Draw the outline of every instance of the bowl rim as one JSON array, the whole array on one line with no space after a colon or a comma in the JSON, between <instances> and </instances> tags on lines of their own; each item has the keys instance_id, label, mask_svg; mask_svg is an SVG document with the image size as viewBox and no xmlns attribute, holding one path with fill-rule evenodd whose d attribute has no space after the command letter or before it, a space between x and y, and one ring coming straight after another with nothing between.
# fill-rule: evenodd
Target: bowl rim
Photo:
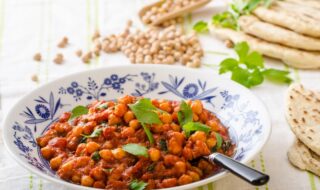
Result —
<instances>
[{"instance_id":1,"label":"bowl rim","mask_svg":"<svg viewBox=\"0 0 320 190\"><path fill-rule=\"evenodd\" d=\"M13 114L18 105L25 101L31 94L41 90L41 89L64 80L80 75L88 74L101 71L99 70L122 69L134 68L134 70L138 71L141 69L148 68L155 69L154 73L155 72L168 69L172 70L189 71L187 72L209 73L209 70L205 70L201 69L196 70L191 68L187 68L182 66L164 65L145 64L143 65L112 65L86 70L77 72L59 77L53 80L38 86L25 94L17 100L7 113L6 113L2 122L3 129L2 136L5 147L10 156L21 166L31 172L42 178L60 185L74 189L89 189L96 190L99 188L87 187L83 186L69 182L57 177L53 177L39 171L29 165L24 163L11 149L9 145L9 137L5 135L9 124L9 116ZM262 150L270 138L272 129L271 125L271 121L270 114L267 108L265 103L256 95L248 89L241 85L231 80L214 73L211 71L210 73L214 75L220 80L241 88L247 93L251 94L257 101L261 103L261 107L266 119L266 134L261 141L260 145L253 150L253 153L240 162L244 164L247 164L256 157L258 153ZM164 188L165 190L186 189L190 189L205 185L212 182L216 181L226 176L230 173L227 171L222 171L222 172L195 182L189 184L168 188Z\"/></svg>"}]
</instances>

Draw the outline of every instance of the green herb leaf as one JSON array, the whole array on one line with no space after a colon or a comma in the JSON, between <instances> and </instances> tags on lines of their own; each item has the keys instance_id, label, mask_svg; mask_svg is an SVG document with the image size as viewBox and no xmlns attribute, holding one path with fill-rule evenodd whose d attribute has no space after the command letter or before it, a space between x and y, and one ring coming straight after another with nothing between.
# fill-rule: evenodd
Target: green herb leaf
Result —
<instances>
[{"instance_id":1,"label":"green herb leaf","mask_svg":"<svg viewBox=\"0 0 320 190\"><path fill-rule=\"evenodd\" d=\"M220 74L221 74L225 73L229 71L233 71L233 69L238 67L238 61L233 58L228 58L224 60L220 63L219 75Z\"/></svg>"},{"instance_id":2,"label":"green herb leaf","mask_svg":"<svg viewBox=\"0 0 320 190\"><path fill-rule=\"evenodd\" d=\"M196 131L202 131L206 133L209 133L210 129L211 128L201 123L197 122L188 122L187 124L183 125L183 128L182 126L184 133L185 131L186 136L189 137L191 133L191 132Z\"/></svg>"},{"instance_id":3,"label":"green herb leaf","mask_svg":"<svg viewBox=\"0 0 320 190\"><path fill-rule=\"evenodd\" d=\"M248 55L245 59L245 63L248 68L257 68L255 67L263 68L264 66L264 61L262 55L255 51L254 51Z\"/></svg>"},{"instance_id":4,"label":"green herb leaf","mask_svg":"<svg viewBox=\"0 0 320 190\"><path fill-rule=\"evenodd\" d=\"M113 168L109 168L107 169L105 168L101 169L105 172L110 173L113 171Z\"/></svg>"},{"instance_id":5,"label":"green herb leaf","mask_svg":"<svg viewBox=\"0 0 320 190\"><path fill-rule=\"evenodd\" d=\"M77 106L74 108L73 109L71 112L72 112L72 114L69 120L71 120L82 115L88 114L88 110L89 111L87 107L79 105L80 106Z\"/></svg>"},{"instance_id":6,"label":"green herb leaf","mask_svg":"<svg viewBox=\"0 0 320 190\"><path fill-rule=\"evenodd\" d=\"M156 165L157 164L153 163L147 167L147 171L151 172L155 170L154 169Z\"/></svg>"},{"instance_id":7,"label":"green herb leaf","mask_svg":"<svg viewBox=\"0 0 320 190\"><path fill-rule=\"evenodd\" d=\"M151 99L142 98L144 99L141 99L134 104L129 104L130 109L131 109L138 120L140 122L146 124L160 124L161 122L159 118L157 113L155 112L157 109L152 103L150 100Z\"/></svg>"},{"instance_id":8,"label":"green herb leaf","mask_svg":"<svg viewBox=\"0 0 320 190\"><path fill-rule=\"evenodd\" d=\"M220 134L219 133L215 133L217 143L216 144L216 150L220 149L222 145L223 141L223 140Z\"/></svg>"},{"instance_id":9,"label":"green herb leaf","mask_svg":"<svg viewBox=\"0 0 320 190\"><path fill-rule=\"evenodd\" d=\"M180 109L178 113L178 120L180 125L182 126L187 123L193 121L193 113L191 108L185 101L181 101L180 105Z\"/></svg>"},{"instance_id":10,"label":"green herb leaf","mask_svg":"<svg viewBox=\"0 0 320 190\"><path fill-rule=\"evenodd\" d=\"M93 138L97 137L101 135L103 129L101 128L97 128L89 135L82 135L83 137L88 138Z\"/></svg>"},{"instance_id":11,"label":"green herb leaf","mask_svg":"<svg viewBox=\"0 0 320 190\"><path fill-rule=\"evenodd\" d=\"M234 47L234 49L236 52L239 58L240 63L241 62L245 62L244 61L246 58L249 52L249 46L247 42L239 42L241 43L236 43Z\"/></svg>"},{"instance_id":12,"label":"green herb leaf","mask_svg":"<svg viewBox=\"0 0 320 190\"><path fill-rule=\"evenodd\" d=\"M144 190L148 184L142 181L134 180L132 181L131 182L129 186L130 190Z\"/></svg>"},{"instance_id":13,"label":"green herb leaf","mask_svg":"<svg viewBox=\"0 0 320 190\"><path fill-rule=\"evenodd\" d=\"M149 127L142 123L142 126L147 136L150 143L153 144L154 144L154 139L152 134L149 128Z\"/></svg>"},{"instance_id":14,"label":"green herb leaf","mask_svg":"<svg viewBox=\"0 0 320 190\"><path fill-rule=\"evenodd\" d=\"M91 157L94 161L99 161L100 160L100 156L98 151L97 151L93 153Z\"/></svg>"},{"instance_id":15,"label":"green herb leaf","mask_svg":"<svg viewBox=\"0 0 320 190\"><path fill-rule=\"evenodd\" d=\"M288 76L290 73L291 72L285 71L274 69L267 69L263 71L263 75L269 80L273 82L280 83L285 83L290 84L293 80Z\"/></svg>"},{"instance_id":16,"label":"green herb leaf","mask_svg":"<svg viewBox=\"0 0 320 190\"><path fill-rule=\"evenodd\" d=\"M168 151L167 144L165 139L161 139L159 142L159 146L162 151Z\"/></svg>"},{"instance_id":17,"label":"green herb leaf","mask_svg":"<svg viewBox=\"0 0 320 190\"><path fill-rule=\"evenodd\" d=\"M237 20L235 16L229 12L226 11L226 12L221 13L213 16L212 19L212 24L216 26L219 26L225 28L229 28L235 30L239 29L238 28Z\"/></svg>"},{"instance_id":18,"label":"green herb leaf","mask_svg":"<svg viewBox=\"0 0 320 190\"><path fill-rule=\"evenodd\" d=\"M247 14L251 13L255 8L257 8L258 5L263 1L265 0L250 0L244 8L244 12Z\"/></svg>"},{"instance_id":19,"label":"green herb leaf","mask_svg":"<svg viewBox=\"0 0 320 190\"><path fill-rule=\"evenodd\" d=\"M127 152L136 156L141 156L148 157L148 152L147 148L143 146L138 144L130 143L131 144L127 144L123 146L122 145L123 150Z\"/></svg>"},{"instance_id":20,"label":"green herb leaf","mask_svg":"<svg viewBox=\"0 0 320 190\"><path fill-rule=\"evenodd\" d=\"M208 24L207 23L203 21L201 21L197 22L193 27L193 31L194 29L195 31L200 33L201 32L208 32Z\"/></svg>"},{"instance_id":21,"label":"green herb leaf","mask_svg":"<svg viewBox=\"0 0 320 190\"><path fill-rule=\"evenodd\" d=\"M250 75L250 72L248 70L238 67L236 68L232 71L232 74L231 79L239 83L248 88L252 87L251 86L250 81L249 83L248 79Z\"/></svg>"}]
</instances>

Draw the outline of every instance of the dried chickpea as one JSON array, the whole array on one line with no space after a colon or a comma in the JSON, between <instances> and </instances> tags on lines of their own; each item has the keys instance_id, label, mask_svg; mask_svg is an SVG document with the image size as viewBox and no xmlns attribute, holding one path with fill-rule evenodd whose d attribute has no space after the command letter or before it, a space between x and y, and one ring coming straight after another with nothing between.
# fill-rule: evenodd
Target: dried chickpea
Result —
<instances>
[{"instance_id":1,"label":"dried chickpea","mask_svg":"<svg viewBox=\"0 0 320 190\"><path fill-rule=\"evenodd\" d=\"M117 148L113 150L112 149L112 153L115 158L119 160L123 158L126 154L126 152L121 148Z\"/></svg>"},{"instance_id":2,"label":"dried chickpea","mask_svg":"<svg viewBox=\"0 0 320 190\"><path fill-rule=\"evenodd\" d=\"M81 57L82 55L82 50L80 49L78 50L74 53L78 56L76 57Z\"/></svg>"},{"instance_id":3,"label":"dried chickpea","mask_svg":"<svg viewBox=\"0 0 320 190\"><path fill-rule=\"evenodd\" d=\"M34 82L38 82L39 80L38 75L37 74L33 74L31 77L31 80Z\"/></svg>"},{"instance_id":4,"label":"dried chickpea","mask_svg":"<svg viewBox=\"0 0 320 190\"><path fill-rule=\"evenodd\" d=\"M107 149L103 149L105 150L101 150L99 153L99 154L101 157L103 159L107 161L110 161L114 158L113 155L112 151Z\"/></svg>"},{"instance_id":5,"label":"dried chickpea","mask_svg":"<svg viewBox=\"0 0 320 190\"><path fill-rule=\"evenodd\" d=\"M56 157L50 160L50 167L54 170L56 170L61 166L62 162L62 158L58 156L59 157Z\"/></svg>"},{"instance_id":6,"label":"dried chickpea","mask_svg":"<svg viewBox=\"0 0 320 190\"><path fill-rule=\"evenodd\" d=\"M34 60L40 62L42 59L42 57L40 53L36 53L33 58Z\"/></svg>"},{"instance_id":7,"label":"dried chickpea","mask_svg":"<svg viewBox=\"0 0 320 190\"><path fill-rule=\"evenodd\" d=\"M85 175L81 177L81 185L85 186L90 187L93 185L94 181L94 179L89 176Z\"/></svg>"},{"instance_id":8,"label":"dried chickpea","mask_svg":"<svg viewBox=\"0 0 320 190\"><path fill-rule=\"evenodd\" d=\"M124 115L124 119L126 123L128 123L135 118L135 117L132 111L127 111Z\"/></svg>"},{"instance_id":9,"label":"dried chickpea","mask_svg":"<svg viewBox=\"0 0 320 190\"><path fill-rule=\"evenodd\" d=\"M150 159L155 162L159 160L161 155L161 153L158 149L154 148L150 148L148 151Z\"/></svg>"},{"instance_id":10,"label":"dried chickpea","mask_svg":"<svg viewBox=\"0 0 320 190\"><path fill-rule=\"evenodd\" d=\"M185 173L187 168L186 163L182 161L177 161L179 162L176 162L174 166L175 170L176 171L180 174L184 174Z\"/></svg>"},{"instance_id":11,"label":"dried chickpea","mask_svg":"<svg viewBox=\"0 0 320 190\"><path fill-rule=\"evenodd\" d=\"M68 38L67 37L63 37L60 42L59 42L57 46L60 48L62 48L66 47L66 46L68 43Z\"/></svg>"},{"instance_id":12,"label":"dried chickpea","mask_svg":"<svg viewBox=\"0 0 320 190\"><path fill-rule=\"evenodd\" d=\"M91 154L92 153L99 149L100 147L100 145L98 143L94 142L90 142L86 144L86 148L87 152Z\"/></svg>"},{"instance_id":13,"label":"dried chickpea","mask_svg":"<svg viewBox=\"0 0 320 190\"><path fill-rule=\"evenodd\" d=\"M62 64L64 60L64 58L62 54L60 53L58 53L54 59L54 61L53 59L54 63L58 64Z\"/></svg>"},{"instance_id":14,"label":"dried chickpea","mask_svg":"<svg viewBox=\"0 0 320 190\"><path fill-rule=\"evenodd\" d=\"M134 119L129 122L129 127L131 127L135 129L136 129L140 128L140 124L138 120L136 119Z\"/></svg>"}]
</instances>

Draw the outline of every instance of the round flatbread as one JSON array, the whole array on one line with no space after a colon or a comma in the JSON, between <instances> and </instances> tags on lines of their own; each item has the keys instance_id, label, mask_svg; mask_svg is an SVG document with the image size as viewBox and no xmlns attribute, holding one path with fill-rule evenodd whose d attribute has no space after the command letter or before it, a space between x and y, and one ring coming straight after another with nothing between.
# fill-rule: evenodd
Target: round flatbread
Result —
<instances>
[{"instance_id":1,"label":"round flatbread","mask_svg":"<svg viewBox=\"0 0 320 190\"><path fill-rule=\"evenodd\" d=\"M290 148L287 155L288 155L288 158L292 165L293 165L302 170L306 170L311 172L319 176L320 176L320 159L318 155L317 155L305 146L304 144L297 140Z\"/></svg>"},{"instance_id":2,"label":"round flatbread","mask_svg":"<svg viewBox=\"0 0 320 190\"><path fill-rule=\"evenodd\" d=\"M305 89L301 84L292 84L289 88L287 93L286 102L286 116L287 120L290 125L292 130L300 141L317 154L320 155L320 92L314 92L310 90Z\"/></svg>"}]
</instances>

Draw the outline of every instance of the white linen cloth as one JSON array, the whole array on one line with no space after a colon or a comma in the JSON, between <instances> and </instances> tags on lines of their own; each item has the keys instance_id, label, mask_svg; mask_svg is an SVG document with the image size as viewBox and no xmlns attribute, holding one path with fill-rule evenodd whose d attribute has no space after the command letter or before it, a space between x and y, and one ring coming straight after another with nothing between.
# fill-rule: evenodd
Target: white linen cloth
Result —
<instances>
[{"instance_id":1,"label":"white linen cloth","mask_svg":"<svg viewBox=\"0 0 320 190\"><path fill-rule=\"evenodd\" d=\"M91 44L91 36L96 29L100 29L103 35L121 32L125 26L128 19L132 19L135 27L140 28L144 27L138 19L137 13L142 6L151 2L147 0L50 0L0 0L0 116L0 120L16 101L24 95L39 86L59 77L79 71L110 65L130 64L128 59L120 53L103 55L88 65L84 64L76 57L74 52L79 48L87 51ZM312 174L298 170L290 165L287 158L287 150L294 141L294 137L284 117L284 95L288 86L282 85L275 85L265 82L264 84L251 90L266 104L272 120L272 134L265 147L249 165L267 173L272 177L267 185L260 187L254 187L231 175L220 180L204 186L197 189L236 190L256 189L285 190L310 190L320 189L320 179ZM64 190L65 188L40 178L21 167L9 156L0 137L0 190ZM233 55L232 51L226 48L222 42L207 34L200 36L206 54L203 63L217 65L226 55L213 54L212 51L223 52L229 55ZM267 60L267 66L290 70L295 81L301 82L307 86L319 89L320 77L319 71L300 71L289 69L273 60ZM186 31L190 32L194 23L201 19L209 21L214 13L223 7L223 0L212 2L206 7L186 17L183 25ZM55 46L63 36L68 36L70 43L66 49L59 49ZM54 64L52 60L57 53L63 53L66 61L61 65ZM40 52L44 60L38 63L31 59L36 52ZM38 84L30 80L32 74L36 74L40 77ZM213 73L217 73L217 67L204 67L200 69L211 69Z\"/></svg>"}]
</instances>

